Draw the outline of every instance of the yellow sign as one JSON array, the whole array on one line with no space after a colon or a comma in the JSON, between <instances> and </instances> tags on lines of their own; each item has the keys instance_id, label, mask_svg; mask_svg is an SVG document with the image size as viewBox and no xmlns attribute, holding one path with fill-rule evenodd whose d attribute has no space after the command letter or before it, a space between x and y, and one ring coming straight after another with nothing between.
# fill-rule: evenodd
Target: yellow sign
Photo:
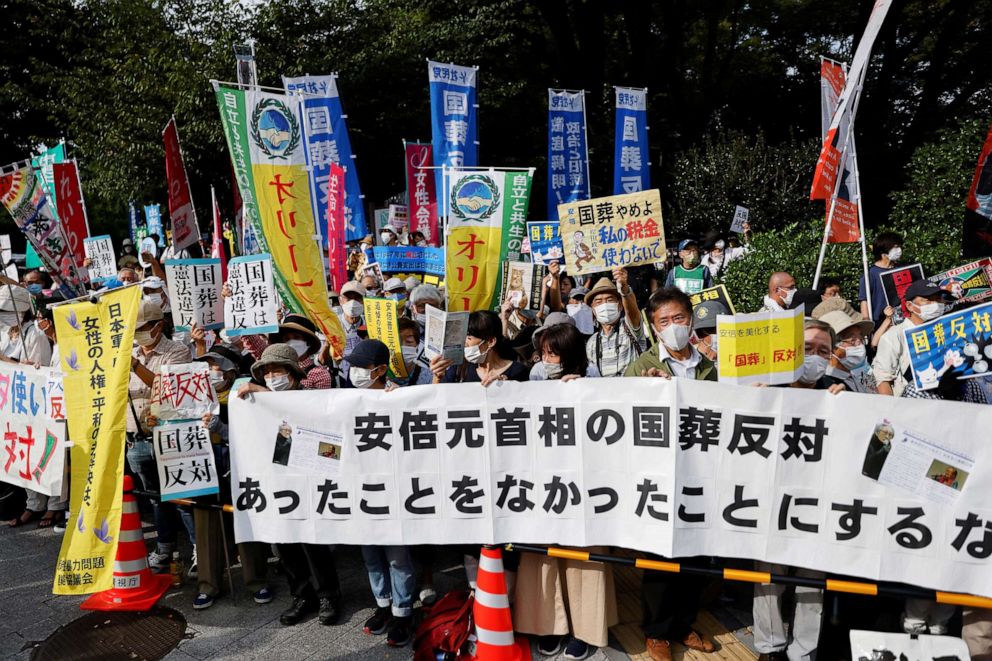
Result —
<instances>
[{"instance_id":1,"label":"yellow sign","mask_svg":"<svg viewBox=\"0 0 992 661\"><path fill-rule=\"evenodd\" d=\"M53 588L54 594L86 594L111 588L121 516L123 466L126 428L125 423L134 328L141 291L140 287L130 287L107 292L95 304L89 301L62 305L53 310L59 345L67 414L68 436L74 443L71 449L70 512L73 518L68 522L58 559Z\"/></svg>"},{"instance_id":2,"label":"yellow sign","mask_svg":"<svg viewBox=\"0 0 992 661\"><path fill-rule=\"evenodd\" d=\"M804 327L803 308L793 310L732 315L721 315L717 317L719 377L720 382L740 384L763 383L774 385L793 383L800 376L804 359Z\"/></svg>"},{"instance_id":3,"label":"yellow sign","mask_svg":"<svg viewBox=\"0 0 992 661\"><path fill-rule=\"evenodd\" d=\"M567 203L558 206L560 232L565 254L565 270L572 275L582 275L610 270L614 268L664 261L667 255L660 197L658 189Z\"/></svg>"},{"instance_id":4,"label":"yellow sign","mask_svg":"<svg viewBox=\"0 0 992 661\"><path fill-rule=\"evenodd\" d=\"M390 351L390 361L389 370L394 377L401 378L407 377L407 372L401 349L401 340L398 327L399 311L397 302L390 299L376 298L364 298L364 312L367 330L369 338L378 340L384 343Z\"/></svg>"}]
</instances>

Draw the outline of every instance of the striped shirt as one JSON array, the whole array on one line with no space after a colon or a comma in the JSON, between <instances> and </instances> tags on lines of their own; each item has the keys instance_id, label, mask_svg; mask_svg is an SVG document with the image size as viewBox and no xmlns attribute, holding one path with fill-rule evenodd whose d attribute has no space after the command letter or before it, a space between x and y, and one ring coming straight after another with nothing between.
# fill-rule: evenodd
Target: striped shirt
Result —
<instances>
[{"instance_id":1,"label":"striped shirt","mask_svg":"<svg viewBox=\"0 0 992 661\"><path fill-rule=\"evenodd\" d=\"M590 364L595 366L603 377L622 376L629 365L634 362L646 348L647 343L643 323L636 329L632 328L626 318L617 324L609 335L604 334L602 328L587 341L586 352Z\"/></svg>"}]
</instances>

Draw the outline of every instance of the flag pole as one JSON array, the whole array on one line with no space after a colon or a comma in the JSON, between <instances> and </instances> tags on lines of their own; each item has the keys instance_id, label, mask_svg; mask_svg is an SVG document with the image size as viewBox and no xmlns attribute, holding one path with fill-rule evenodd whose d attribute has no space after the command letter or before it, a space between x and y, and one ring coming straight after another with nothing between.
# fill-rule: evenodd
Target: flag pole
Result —
<instances>
[{"instance_id":1,"label":"flag pole","mask_svg":"<svg viewBox=\"0 0 992 661\"><path fill-rule=\"evenodd\" d=\"M867 256L866 239L864 227L864 218L860 183L859 166L857 158L856 145L854 136L852 135L851 140L854 174L858 189L857 200L860 239L865 287L868 313L868 319L874 322L872 302L869 278L869 268Z\"/></svg>"}]
</instances>

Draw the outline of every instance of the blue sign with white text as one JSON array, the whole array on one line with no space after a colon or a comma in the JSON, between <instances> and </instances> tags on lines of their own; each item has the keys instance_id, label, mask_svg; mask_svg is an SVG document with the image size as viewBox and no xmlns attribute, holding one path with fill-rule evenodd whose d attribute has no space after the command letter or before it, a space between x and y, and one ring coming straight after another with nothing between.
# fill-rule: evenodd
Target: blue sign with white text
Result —
<instances>
[{"instance_id":1,"label":"blue sign with white text","mask_svg":"<svg viewBox=\"0 0 992 661\"><path fill-rule=\"evenodd\" d=\"M650 188L647 114L646 109L646 89L618 88L614 89L616 94L616 118L613 195L617 195L642 191Z\"/></svg>"},{"instance_id":2,"label":"blue sign with white text","mask_svg":"<svg viewBox=\"0 0 992 661\"><path fill-rule=\"evenodd\" d=\"M393 246L387 247L377 246L373 248L375 259L384 273L421 273L435 275L443 277L445 273L444 262L444 250L440 248L415 246Z\"/></svg>"},{"instance_id":3,"label":"blue sign with white text","mask_svg":"<svg viewBox=\"0 0 992 661\"><path fill-rule=\"evenodd\" d=\"M558 220L558 204L590 199L589 173L584 102L584 92L572 92L549 89L548 152L548 219Z\"/></svg>"},{"instance_id":4,"label":"blue sign with white text","mask_svg":"<svg viewBox=\"0 0 992 661\"><path fill-rule=\"evenodd\" d=\"M942 376L949 371L960 378L974 378L988 376L992 365L992 302L945 315L933 321L905 328L903 333L916 387L920 390L929 390L937 387Z\"/></svg>"},{"instance_id":5,"label":"blue sign with white text","mask_svg":"<svg viewBox=\"0 0 992 661\"><path fill-rule=\"evenodd\" d=\"M478 165L478 132L477 121L476 68L428 61L428 70L432 123L432 138L434 165L438 167L458 168ZM436 184L439 215L446 212L448 202L445 198L444 177L436 176Z\"/></svg>"}]
</instances>

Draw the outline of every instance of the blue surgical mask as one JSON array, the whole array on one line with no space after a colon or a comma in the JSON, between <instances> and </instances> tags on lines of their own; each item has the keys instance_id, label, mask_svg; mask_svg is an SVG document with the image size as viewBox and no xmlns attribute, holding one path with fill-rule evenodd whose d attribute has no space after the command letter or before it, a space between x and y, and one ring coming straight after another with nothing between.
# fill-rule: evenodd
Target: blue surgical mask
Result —
<instances>
[{"instance_id":1,"label":"blue surgical mask","mask_svg":"<svg viewBox=\"0 0 992 661\"><path fill-rule=\"evenodd\" d=\"M43 294L43 285L36 283L32 283L25 286L29 293L36 296Z\"/></svg>"}]
</instances>

